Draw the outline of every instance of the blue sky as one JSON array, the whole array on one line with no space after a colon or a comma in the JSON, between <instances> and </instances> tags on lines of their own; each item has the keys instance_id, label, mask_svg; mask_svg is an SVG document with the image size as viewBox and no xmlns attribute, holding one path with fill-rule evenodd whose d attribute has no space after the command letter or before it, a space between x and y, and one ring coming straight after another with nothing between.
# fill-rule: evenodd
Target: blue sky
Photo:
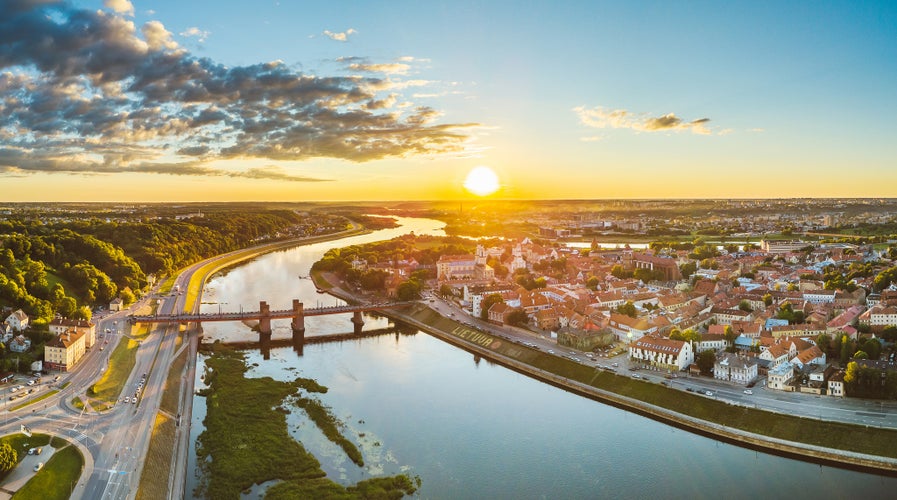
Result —
<instances>
[{"instance_id":1,"label":"blue sky","mask_svg":"<svg viewBox=\"0 0 897 500\"><path fill-rule=\"evenodd\" d=\"M116 16L134 25L133 37L145 40L147 21L171 34L161 51L178 51L180 60L206 60L231 69L282 60L282 74L340 80L346 92L356 77L379 79L375 90L352 105L316 101L315 108L341 111L326 124L305 120L317 141L299 148L289 136L296 128L283 126L270 148L257 148L204 128L202 145L174 132L142 143L140 134L97 136L85 125L84 136L143 149L126 154L66 149L44 163L16 166L47 133L34 117L7 119L6 129L33 129L39 138L28 143L1 138L18 154L0 158L0 179L16 185L18 196L34 199L75 199L71 186L101 186L103 199L422 199L467 197L462 187L465 174L479 164L497 171L503 188L493 196L511 198L897 196L897 130L892 119L897 110L897 3L889 2L333 2L134 1L116 0L64 4L44 10L64 20L74 12L104 10L101 24ZM364 134L342 135L340 120L355 127L358 110L369 120L390 119L388 149L365 123ZM36 75L29 59L19 57L0 70ZM246 106L226 110L237 127L250 126ZM96 159L61 168L59 158L71 154ZM11 11L28 0L0 0L0 8ZM216 109L231 101L210 101L203 105ZM185 101L174 99L165 106L184 107ZM134 129L134 106L125 126ZM349 139L355 151L338 146Z\"/></svg>"}]
</instances>

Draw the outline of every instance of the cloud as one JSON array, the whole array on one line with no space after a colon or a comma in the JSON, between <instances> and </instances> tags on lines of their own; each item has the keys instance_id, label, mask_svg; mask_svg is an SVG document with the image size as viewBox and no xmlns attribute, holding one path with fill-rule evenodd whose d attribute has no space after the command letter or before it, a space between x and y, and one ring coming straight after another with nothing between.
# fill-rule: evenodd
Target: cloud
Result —
<instances>
[{"instance_id":1,"label":"cloud","mask_svg":"<svg viewBox=\"0 0 897 500\"><path fill-rule=\"evenodd\" d=\"M689 131L696 134L707 135L712 133L706 125L710 120L709 118L702 118L686 122L672 112L658 117L652 117L645 114L638 114L625 110L609 110L599 106L591 109L580 106L573 109L583 125L595 128L616 128L629 129L641 132L674 131Z\"/></svg>"},{"instance_id":2,"label":"cloud","mask_svg":"<svg viewBox=\"0 0 897 500\"><path fill-rule=\"evenodd\" d=\"M410 67L408 64L398 63L365 64L360 63L353 63L348 66L351 70L367 72L376 72L388 74L406 75Z\"/></svg>"},{"instance_id":3,"label":"cloud","mask_svg":"<svg viewBox=\"0 0 897 500\"><path fill-rule=\"evenodd\" d=\"M0 171L8 175L37 171L88 174L138 172L174 175L205 175L297 181L313 180L266 167L237 172L214 169L214 161L230 159L262 159L272 161L300 161L325 157L361 163L391 157L461 155L470 148L471 131L481 125L474 123L438 123L440 111L410 104L403 90L429 84L427 80L396 81L376 74L341 76L314 75L290 68L278 61L231 67L194 55L176 43L163 24L152 20L139 27L119 13L82 9L63 3L34 0L0 0ZM370 64L363 57L344 64Z\"/></svg>"},{"instance_id":4,"label":"cloud","mask_svg":"<svg viewBox=\"0 0 897 500\"><path fill-rule=\"evenodd\" d=\"M329 30L324 30L323 34L333 40L342 42L346 42L349 36L357 33L356 29L350 28L344 32L333 32Z\"/></svg>"},{"instance_id":5,"label":"cloud","mask_svg":"<svg viewBox=\"0 0 897 500\"><path fill-rule=\"evenodd\" d=\"M129 0L104 0L104 6L119 14L126 14L132 16L134 15L134 8L132 4Z\"/></svg>"},{"instance_id":6,"label":"cloud","mask_svg":"<svg viewBox=\"0 0 897 500\"><path fill-rule=\"evenodd\" d=\"M180 33L181 36L186 37L195 37L199 43L204 43L208 37L211 33L208 31L202 30L197 27L190 27L184 31Z\"/></svg>"}]
</instances>

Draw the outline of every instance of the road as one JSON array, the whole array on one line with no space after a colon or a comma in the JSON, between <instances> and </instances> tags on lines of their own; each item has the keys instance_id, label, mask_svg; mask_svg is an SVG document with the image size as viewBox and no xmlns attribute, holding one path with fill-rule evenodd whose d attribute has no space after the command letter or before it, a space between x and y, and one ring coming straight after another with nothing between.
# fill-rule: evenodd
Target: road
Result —
<instances>
[{"instance_id":1,"label":"road","mask_svg":"<svg viewBox=\"0 0 897 500\"><path fill-rule=\"evenodd\" d=\"M744 393L744 386L705 377L690 377L680 374L670 380L666 378L667 372L644 369L636 366L630 367L628 356L624 353L612 358L596 356L590 358L583 352L557 345L555 340L528 330L490 323L470 315L452 301L433 295L425 298L429 307L442 314L471 327L520 343L527 343L542 351L567 358L588 366L603 367L622 375L637 376L641 379L660 384L665 382L674 390L690 391L702 395L709 391L712 398L729 403L780 413L830 421L836 421L873 427L897 428L897 401L874 401L851 398L839 398L803 393L791 393L765 388L765 379L760 379L750 395Z\"/></svg>"}]
</instances>

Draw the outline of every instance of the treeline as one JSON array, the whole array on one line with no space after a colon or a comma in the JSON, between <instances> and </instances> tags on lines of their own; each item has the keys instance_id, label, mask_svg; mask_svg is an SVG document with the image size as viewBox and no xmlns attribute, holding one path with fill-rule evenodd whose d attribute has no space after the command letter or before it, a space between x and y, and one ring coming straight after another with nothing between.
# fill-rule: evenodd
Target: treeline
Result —
<instances>
[{"instance_id":1,"label":"treeline","mask_svg":"<svg viewBox=\"0 0 897 500\"><path fill-rule=\"evenodd\" d=\"M318 233L317 219L333 224L330 216L304 217L291 210L257 210L244 211L222 210L183 220L134 216L131 220L71 219L44 224L41 213L30 211L0 221L0 304L22 309L37 324L48 322L57 313L67 317L90 319L90 306L105 304L118 296L134 299L129 291L137 293L146 286L148 274L168 274L199 260L248 246L261 240ZM306 232L294 233L299 225Z\"/></svg>"}]
</instances>

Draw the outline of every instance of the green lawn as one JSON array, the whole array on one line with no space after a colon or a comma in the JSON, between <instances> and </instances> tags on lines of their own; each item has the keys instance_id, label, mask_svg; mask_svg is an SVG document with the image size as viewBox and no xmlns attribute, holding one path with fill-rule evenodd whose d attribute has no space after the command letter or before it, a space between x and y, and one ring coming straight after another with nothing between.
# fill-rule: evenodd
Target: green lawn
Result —
<instances>
[{"instance_id":1,"label":"green lawn","mask_svg":"<svg viewBox=\"0 0 897 500\"><path fill-rule=\"evenodd\" d=\"M72 489L80 477L84 462L81 452L74 445L68 445L56 452L39 472L11 497L15 499L65 500L70 497Z\"/></svg>"},{"instance_id":2,"label":"green lawn","mask_svg":"<svg viewBox=\"0 0 897 500\"><path fill-rule=\"evenodd\" d=\"M88 396L100 400L112 405L117 401L136 361L138 342L126 338L122 338L111 355L108 367L102 378L88 390Z\"/></svg>"},{"instance_id":3,"label":"green lawn","mask_svg":"<svg viewBox=\"0 0 897 500\"><path fill-rule=\"evenodd\" d=\"M150 500L164 498L168 491L168 478L170 473L176 436L176 421L159 412L156 417L154 428L152 434L137 493L136 500ZM159 480L159 478L166 478L166 480Z\"/></svg>"},{"instance_id":4,"label":"green lawn","mask_svg":"<svg viewBox=\"0 0 897 500\"><path fill-rule=\"evenodd\" d=\"M45 392L39 396L33 399L26 402L13 407L9 411L14 411L25 407L43 400L57 394L60 390L51 390Z\"/></svg>"},{"instance_id":5,"label":"green lawn","mask_svg":"<svg viewBox=\"0 0 897 500\"><path fill-rule=\"evenodd\" d=\"M36 447L47 446L51 441L51 436L44 434L33 434L31 438L21 433L17 433L0 438L0 443L8 443L12 448L18 452L17 458L19 463L25 457L29 448ZM0 473L0 482L4 479L10 471L4 473Z\"/></svg>"}]
</instances>

